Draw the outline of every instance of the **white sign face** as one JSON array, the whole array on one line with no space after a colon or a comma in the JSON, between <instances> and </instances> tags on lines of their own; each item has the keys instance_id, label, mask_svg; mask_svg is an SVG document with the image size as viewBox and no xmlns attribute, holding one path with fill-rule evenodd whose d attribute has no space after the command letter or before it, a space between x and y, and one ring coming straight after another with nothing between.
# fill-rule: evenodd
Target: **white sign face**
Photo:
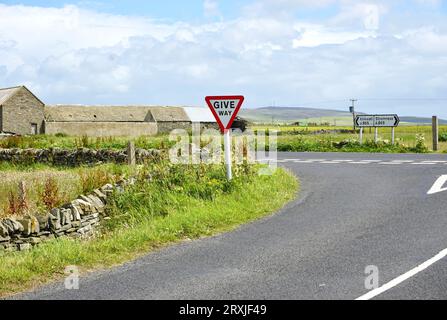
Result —
<instances>
[{"instance_id":1,"label":"white sign face","mask_svg":"<svg viewBox=\"0 0 447 320\"><path fill-rule=\"evenodd\" d=\"M216 119L222 131L231 128L231 126L244 100L244 96L215 96L211 97L206 97L206 101L209 107Z\"/></svg>"},{"instance_id":2,"label":"white sign face","mask_svg":"<svg viewBox=\"0 0 447 320\"><path fill-rule=\"evenodd\" d=\"M239 102L239 100L212 100L211 98L210 102L224 127L227 127L230 122L231 119Z\"/></svg>"},{"instance_id":3,"label":"white sign face","mask_svg":"<svg viewBox=\"0 0 447 320\"><path fill-rule=\"evenodd\" d=\"M356 118L356 125L359 127L397 127L400 121L398 116L396 115L391 114L389 115L358 115Z\"/></svg>"},{"instance_id":4,"label":"white sign face","mask_svg":"<svg viewBox=\"0 0 447 320\"><path fill-rule=\"evenodd\" d=\"M356 120L356 123L358 127L373 127L374 125L374 116L366 115L359 115Z\"/></svg>"},{"instance_id":5,"label":"white sign face","mask_svg":"<svg viewBox=\"0 0 447 320\"><path fill-rule=\"evenodd\" d=\"M392 127L397 126L399 122L399 117L398 119L397 115L376 115L375 117L375 121L374 126L379 127Z\"/></svg>"}]
</instances>

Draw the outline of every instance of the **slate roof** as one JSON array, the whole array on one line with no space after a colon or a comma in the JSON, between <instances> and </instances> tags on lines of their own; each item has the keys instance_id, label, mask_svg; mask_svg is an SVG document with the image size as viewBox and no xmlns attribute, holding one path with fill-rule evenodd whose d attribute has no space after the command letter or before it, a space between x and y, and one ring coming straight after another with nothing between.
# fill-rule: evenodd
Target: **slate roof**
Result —
<instances>
[{"instance_id":1,"label":"slate roof","mask_svg":"<svg viewBox=\"0 0 447 320\"><path fill-rule=\"evenodd\" d=\"M4 103L13 96L17 92L22 88L23 88L29 92L29 93L35 97L35 99L39 101L43 106L45 104L33 93L26 87L24 86L15 86L17 87L4 88L0 88L0 105Z\"/></svg>"},{"instance_id":2,"label":"slate roof","mask_svg":"<svg viewBox=\"0 0 447 320\"><path fill-rule=\"evenodd\" d=\"M189 122L190 119L182 107L165 107L143 106L94 106L72 105L52 105L50 106L45 106L45 120L51 122L156 122Z\"/></svg>"},{"instance_id":3,"label":"slate roof","mask_svg":"<svg viewBox=\"0 0 447 320\"><path fill-rule=\"evenodd\" d=\"M155 122L151 113L151 107L139 106L92 106L70 105L53 105L49 106L45 106L45 120L51 122Z\"/></svg>"},{"instance_id":4,"label":"slate roof","mask_svg":"<svg viewBox=\"0 0 447 320\"><path fill-rule=\"evenodd\" d=\"M7 101L9 98L13 96L16 91L22 87L19 86L17 87L5 88L1 88L0 91L0 105Z\"/></svg>"}]
</instances>

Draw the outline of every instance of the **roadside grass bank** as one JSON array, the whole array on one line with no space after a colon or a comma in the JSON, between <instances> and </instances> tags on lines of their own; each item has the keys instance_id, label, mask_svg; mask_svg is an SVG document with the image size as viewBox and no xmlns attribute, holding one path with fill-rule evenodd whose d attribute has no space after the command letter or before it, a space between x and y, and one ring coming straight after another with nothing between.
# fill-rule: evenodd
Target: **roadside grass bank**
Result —
<instances>
[{"instance_id":1,"label":"roadside grass bank","mask_svg":"<svg viewBox=\"0 0 447 320\"><path fill-rule=\"evenodd\" d=\"M425 138L421 136L414 144L410 145L397 141L393 144L387 140L380 140L376 142L372 140L364 140L362 145L358 140L353 138L342 140L338 139L332 135L328 135L326 136L313 137L289 136L279 136L277 139L277 150L285 152L354 152L377 153L426 153L430 152L425 143Z\"/></svg>"},{"instance_id":2,"label":"roadside grass bank","mask_svg":"<svg viewBox=\"0 0 447 320\"><path fill-rule=\"evenodd\" d=\"M4 296L28 289L40 284L64 277L64 271L67 266L77 266L81 272L108 267L122 263L150 251L175 242L209 236L234 229L241 224L249 222L272 213L294 198L299 187L299 183L293 175L281 168L269 176L258 176L258 166L239 165L234 168L235 179L230 182L226 181L224 166L184 166L163 163L140 168L138 182L121 193L115 193L108 205L112 219L105 222L100 233L90 240L74 240L62 238L43 244L30 251L24 252L0 253L0 296Z\"/></svg>"}]
</instances>

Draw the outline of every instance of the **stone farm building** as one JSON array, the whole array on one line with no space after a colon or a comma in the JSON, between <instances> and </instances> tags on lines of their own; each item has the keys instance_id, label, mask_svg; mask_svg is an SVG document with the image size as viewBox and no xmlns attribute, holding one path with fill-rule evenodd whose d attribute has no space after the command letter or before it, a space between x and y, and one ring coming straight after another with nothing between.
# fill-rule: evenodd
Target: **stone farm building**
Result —
<instances>
[{"instance_id":1,"label":"stone farm building","mask_svg":"<svg viewBox=\"0 0 447 320\"><path fill-rule=\"evenodd\" d=\"M45 134L56 134L61 133L76 136L86 135L91 136L131 136L152 135L169 132L173 129L191 129L192 122L201 122L204 126L218 128L208 108L203 107L197 108L162 106L93 106L71 105L46 105L25 86L0 89L0 133L5 133L22 135Z\"/></svg>"}]
</instances>

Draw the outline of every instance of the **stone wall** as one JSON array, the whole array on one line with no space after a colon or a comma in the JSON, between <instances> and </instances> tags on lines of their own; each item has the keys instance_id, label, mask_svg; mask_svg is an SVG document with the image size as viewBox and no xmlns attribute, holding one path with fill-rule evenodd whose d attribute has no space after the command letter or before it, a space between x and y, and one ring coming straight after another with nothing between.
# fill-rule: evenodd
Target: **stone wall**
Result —
<instances>
[{"instance_id":1,"label":"stone wall","mask_svg":"<svg viewBox=\"0 0 447 320\"><path fill-rule=\"evenodd\" d=\"M0 149L0 161L4 161L16 164L25 164L40 163L63 166L77 166L85 164L110 163L127 163L127 156L126 151L120 151L104 149L96 150L84 148L72 150L54 148L52 149ZM150 150L140 149L136 149L135 154L137 163L143 163L160 159L162 155L160 151L154 149Z\"/></svg>"},{"instance_id":2,"label":"stone wall","mask_svg":"<svg viewBox=\"0 0 447 320\"><path fill-rule=\"evenodd\" d=\"M123 180L115 186L108 184L86 196L82 195L77 199L59 208L55 208L45 215L31 215L18 219L9 218L0 220L0 251L19 251L28 250L42 242L65 236L76 238L90 237L94 234L101 221L109 219L106 208L107 200L115 190L122 191L125 186L135 182L131 179L129 180Z\"/></svg>"},{"instance_id":3,"label":"stone wall","mask_svg":"<svg viewBox=\"0 0 447 320\"><path fill-rule=\"evenodd\" d=\"M157 123L158 127L158 133L170 133L172 130L177 129L191 130L192 129L192 125L191 122L159 122Z\"/></svg>"},{"instance_id":4,"label":"stone wall","mask_svg":"<svg viewBox=\"0 0 447 320\"><path fill-rule=\"evenodd\" d=\"M11 132L17 134L26 135L31 134L31 124L33 123L37 124L37 134L44 132L43 124L44 118L44 104L40 101L30 92L26 88L22 87L14 95L3 104L2 117L2 131L7 132Z\"/></svg>"},{"instance_id":5,"label":"stone wall","mask_svg":"<svg viewBox=\"0 0 447 320\"><path fill-rule=\"evenodd\" d=\"M71 136L81 136L86 135L92 137L125 136L128 137L151 136L156 135L158 131L157 123L153 122L57 122L45 121L45 134L51 135L53 134L62 133Z\"/></svg>"}]
</instances>

